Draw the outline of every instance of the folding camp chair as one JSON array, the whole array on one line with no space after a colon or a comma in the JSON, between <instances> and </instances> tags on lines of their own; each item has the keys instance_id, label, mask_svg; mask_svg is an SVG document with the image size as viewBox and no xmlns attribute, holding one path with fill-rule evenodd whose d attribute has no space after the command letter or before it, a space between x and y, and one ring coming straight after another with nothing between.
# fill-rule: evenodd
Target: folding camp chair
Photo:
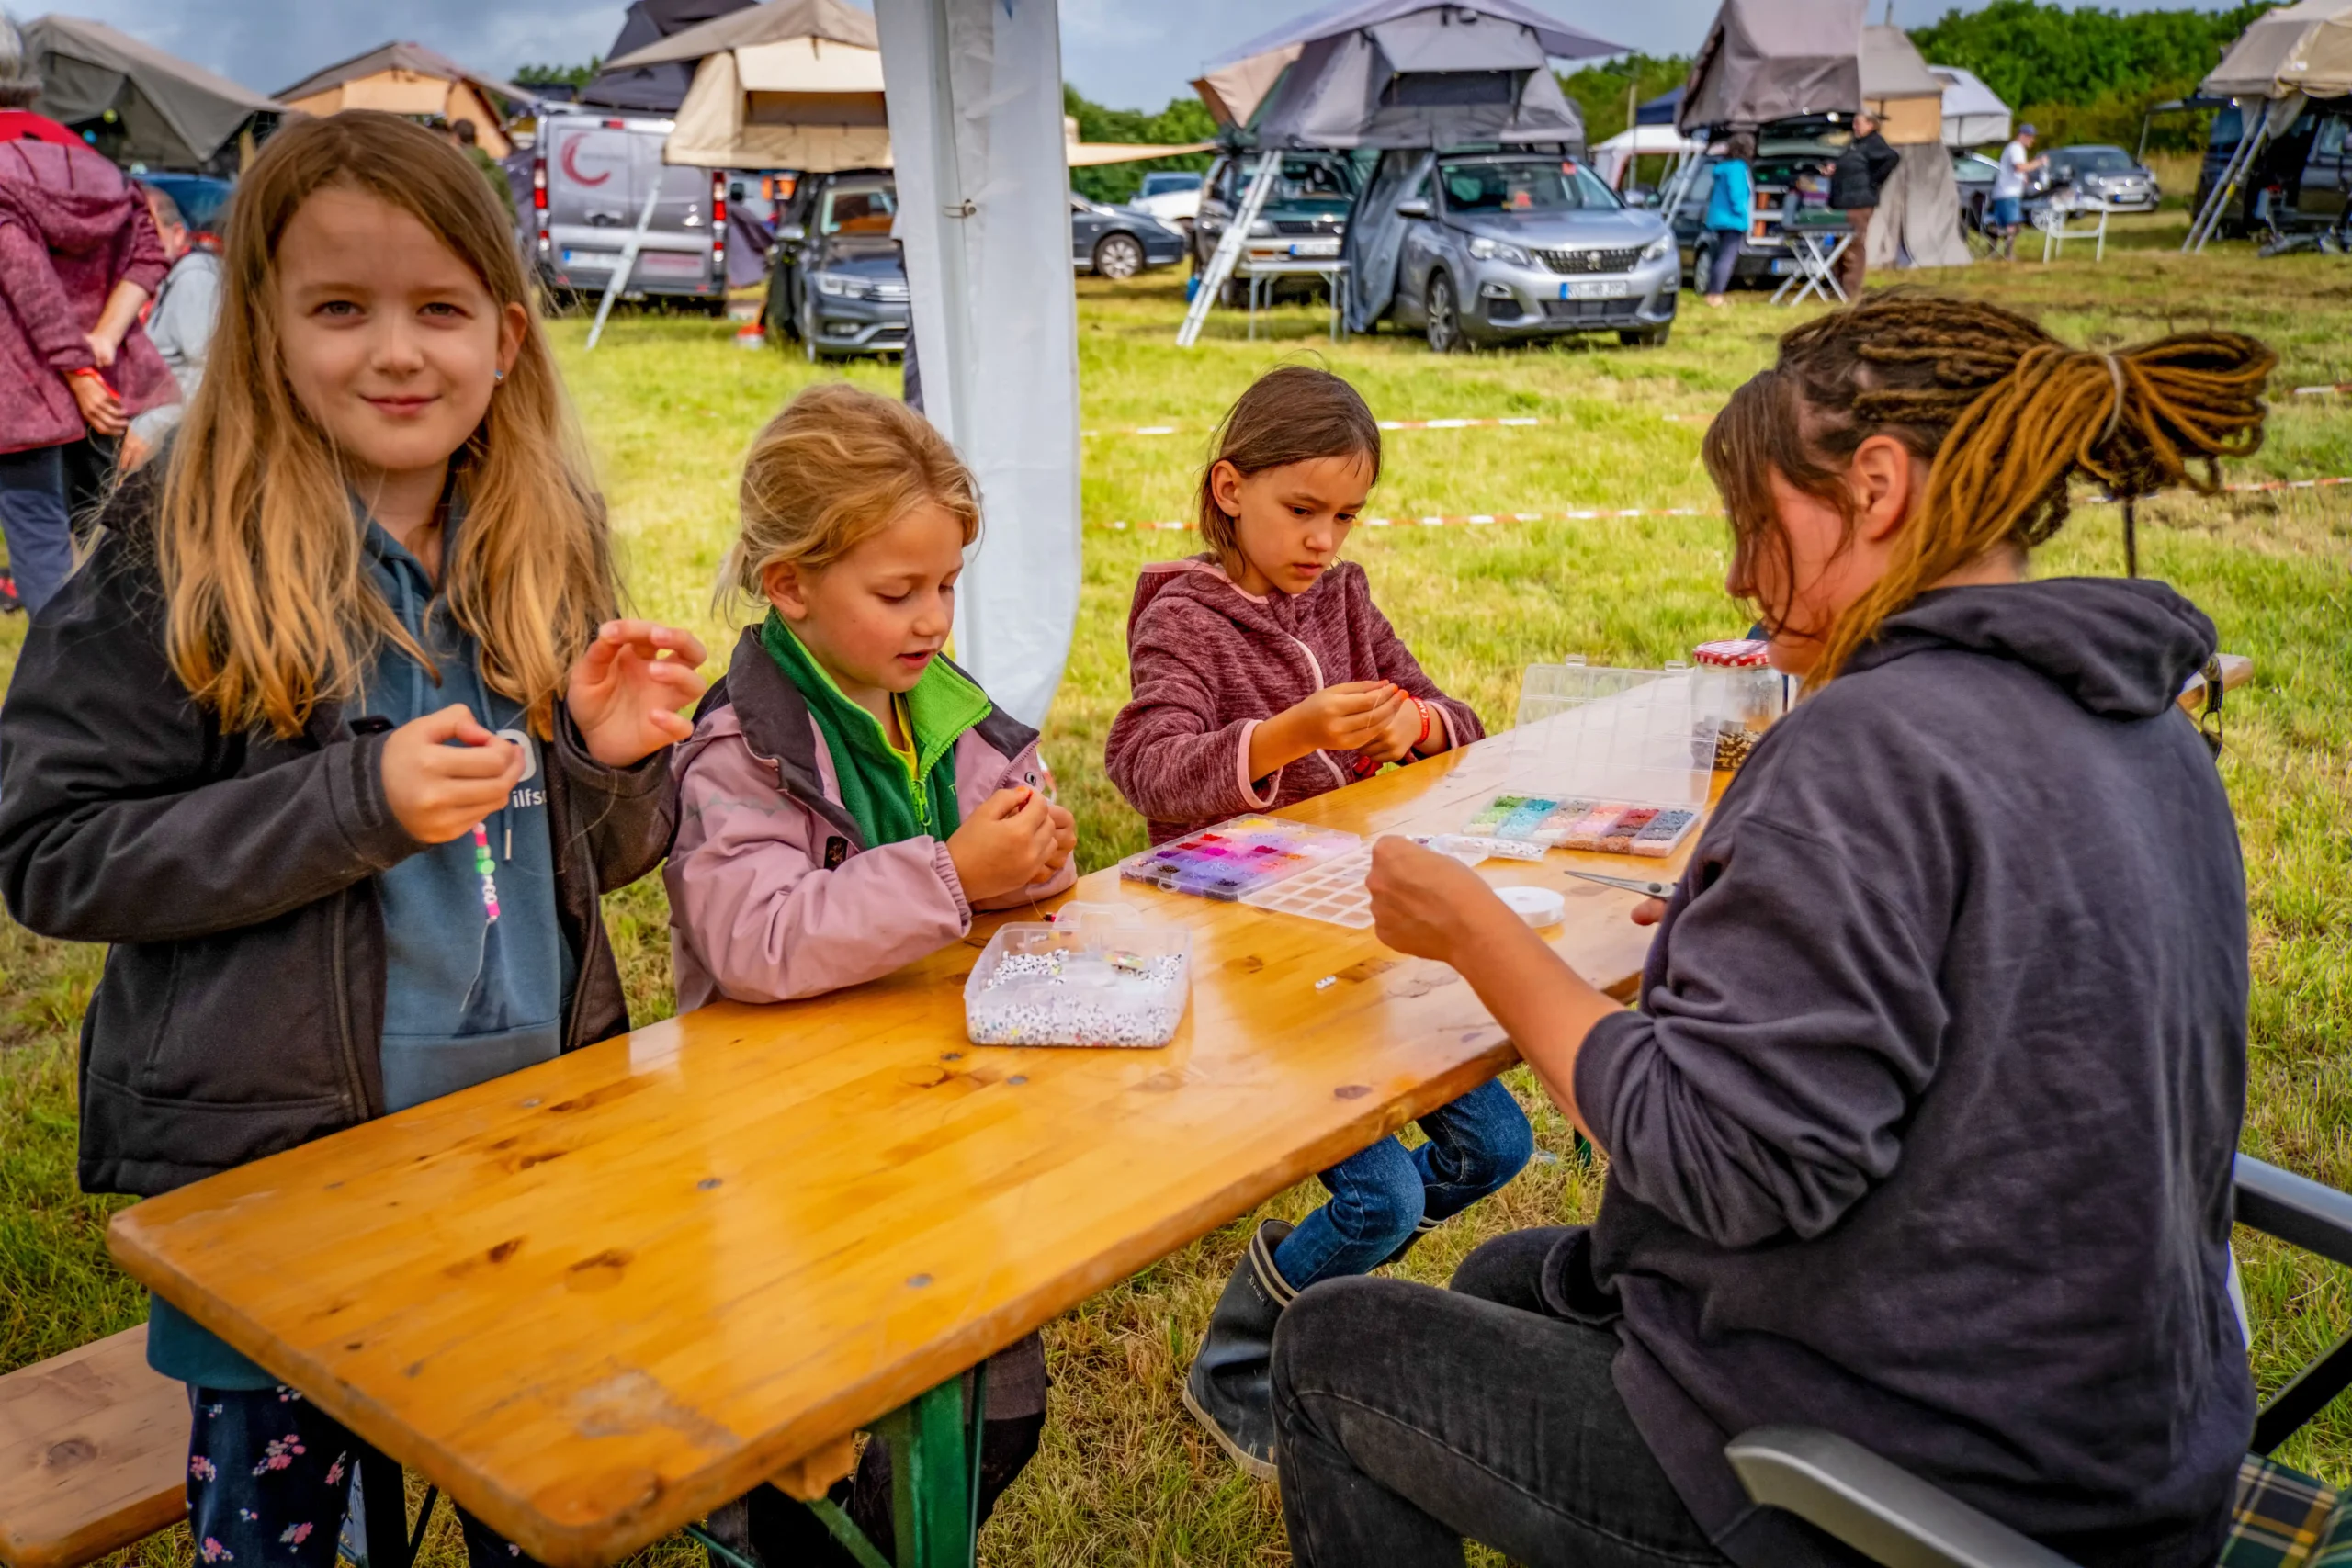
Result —
<instances>
[{"instance_id":1,"label":"folding camp chair","mask_svg":"<svg viewBox=\"0 0 2352 1568\"><path fill-rule=\"evenodd\" d=\"M1753 1500L1792 1512L1887 1568L2075 1568L2069 1561L1847 1438L1815 1428L1768 1426L1742 1434L1726 1446L1726 1455ZM2352 1496L2270 1460L2272 1450L2352 1383L2352 1335L2346 1335L2272 1396L2258 1411L2251 1451L2242 1465L2231 1529L2218 1568L2340 1568L2352 1562ZM2342 1264L2352 1264L2352 1197L2240 1154L2234 1171L2235 1221Z\"/></svg>"},{"instance_id":2,"label":"folding camp chair","mask_svg":"<svg viewBox=\"0 0 2352 1568\"><path fill-rule=\"evenodd\" d=\"M1785 233L1800 271L1782 282L1770 301L1779 305L1792 288L1797 291L1785 303L1801 306L1810 295L1817 294L1826 302L1833 299L1838 303L1847 303L1847 297L1835 274L1838 261L1855 240L1851 231L1838 231L1832 243L1828 234L1806 232L1791 228Z\"/></svg>"}]
</instances>

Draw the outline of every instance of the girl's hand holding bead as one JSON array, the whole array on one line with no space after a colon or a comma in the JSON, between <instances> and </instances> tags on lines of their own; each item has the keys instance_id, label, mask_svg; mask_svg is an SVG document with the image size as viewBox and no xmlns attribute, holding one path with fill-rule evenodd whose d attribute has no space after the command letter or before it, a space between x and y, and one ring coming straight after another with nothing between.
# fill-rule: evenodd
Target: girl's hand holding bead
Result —
<instances>
[{"instance_id":1,"label":"girl's hand holding bead","mask_svg":"<svg viewBox=\"0 0 2352 1568\"><path fill-rule=\"evenodd\" d=\"M703 644L690 633L640 619L608 621L570 673L566 704L592 756L608 767L628 767L664 746L688 739L693 725L677 711L697 699L706 686L696 670L707 656Z\"/></svg>"}]
</instances>

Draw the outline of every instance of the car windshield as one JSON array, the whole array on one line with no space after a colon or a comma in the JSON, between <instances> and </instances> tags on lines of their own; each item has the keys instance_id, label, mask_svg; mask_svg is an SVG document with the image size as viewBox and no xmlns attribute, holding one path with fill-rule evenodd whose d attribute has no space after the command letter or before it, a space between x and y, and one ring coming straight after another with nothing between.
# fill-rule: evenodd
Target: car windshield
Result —
<instances>
[{"instance_id":1,"label":"car windshield","mask_svg":"<svg viewBox=\"0 0 2352 1568\"><path fill-rule=\"evenodd\" d=\"M1448 209L1455 213L1555 211L1615 208L1618 200L1601 181L1573 161L1519 159L1451 163L1438 170Z\"/></svg>"},{"instance_id":2,"label":"car windshield","mask_svg":"<svg viewBox=\"0 0 2352 1568\"><path fill-rule=\"evenodd\" d=\"M1268 197L1268 205L1289 206L1329 203L1344 208L1351 203L1357 187L1354 171L1346 161L1336 159L1285 157ZM1234 193L1238 201L1256 175L1255 160L1239 171Z\"/></svg>"},{"instance_id":3,"label":"car windshield","mask_svg":"<svg viewBox=\"0 0 2352 1568\"><path fill-rule=\"evenodd\" d=\"M2086 148L2072 150L2066 159L2077 172L2098 174L2128 173L2135 166L2128 154L2119 148Z\"/></svg>"},{"instance_id":4,"label":"car windshield","mask_svg":"<svg viewBox=\"0 0 2352 1568\"><path fill-rule=\"evenodd\" d=\"M886 184L852 186L834 186L824 192L819 230L824 234L845 233L889 234L896 206L894 186Z\"/></svg>"},{"instance_id":5,"label":"car windshield","mask_svg":"<svg viewBox=\"0 0 2352 1568\"><path fill-rule=\"evenodd\" d=\"M1193 191L1198 189L1203 182L1199 174L1178 172L1156 172L1145 175L1139 194L1146 197Z\"/></svg>"},{"instance_id":6,"label":"car windshield","mask_svg":"<svg viewBox=\"0 0 2352 1568\"><path fill-rule=\"evenodd\" d=\"M1955 175L1960 177L1990 180L1997 175L1997 166L1994 161L1980 154L1969 153L1954 158Z\"/></svg>"},{"instance_id":7,"label":"car windshield","mask_svg":"<svg viewBox=\"0 0 2352 1568\"><path fill-rule=\"evenodd\" d=\"M2209 145L2216 150L2235 147L2243 134L2243 116L2240 108L2233 103L2216 111L2210 131Z\"/></svg>"}]
</instances>

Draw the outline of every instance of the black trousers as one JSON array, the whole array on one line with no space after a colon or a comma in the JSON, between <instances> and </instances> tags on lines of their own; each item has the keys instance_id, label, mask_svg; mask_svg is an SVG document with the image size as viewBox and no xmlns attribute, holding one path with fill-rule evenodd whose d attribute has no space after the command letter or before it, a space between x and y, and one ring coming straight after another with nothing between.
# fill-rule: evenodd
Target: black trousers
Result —
<instances>
[{"instance_id":1,"label":"black trousers","mask_svg":"<svg viewBox=\"0 0 2352 1568\"><path fill-rule=\"evenodd\" d=\"M1540 1294L1543 1266L1563 1230L1518 1231L1484 1245L1466 1258L1446 1292L1382 1277L1337 1279L1309 1288L1285 1311L1274 1341L1273 1381L1283 1507L1298 1568L1432 1568L1464 1563L1463 1539L1476 1539L1531 1568L1638 1568L1726 1562L1683 1505L1634 1425L1611 1377L1615 1335L1553 1314Z\"/></svg>"}]
</instances>

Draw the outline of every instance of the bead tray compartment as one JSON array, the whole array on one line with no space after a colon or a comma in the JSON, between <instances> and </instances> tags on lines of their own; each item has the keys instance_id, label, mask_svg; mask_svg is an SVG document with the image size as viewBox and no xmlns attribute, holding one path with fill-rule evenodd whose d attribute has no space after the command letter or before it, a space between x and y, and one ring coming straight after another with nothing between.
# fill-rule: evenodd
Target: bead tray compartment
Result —
<instances>
[{"instance_id":1,"label":"bead tray compartment","mask_svg":"<svg viewBox=\"0 0 2352 1568\"><path fill-rule=\"evenodd\" d=\"M1369 929L1374 923L1366 884L1372 852L1366 846L1353 852L1244 895L1240 902L1254 908L1299 916L1357 930Z\"/></svg>"},{"instance_id":2,"label":"bead tray compartment","mask_svg":"<svg viewBox=\"0 0 2352 1568\"><path fill-rule=\"evenodd\" d=\"M1464 832L1593 852L1632 854L1650 858L1668 857L1696 826L1702 814L1698 808L1685 806L1661 806L1585 797L1507 795L1498 795L1465 823Z\"/></svg>"},{"instance_id":3,"label":"bead tray compartment","mask_svg":"<svg viewBox=\"0 0 2352 1568\"><path fill-rule=\"evenodd\" d=\"M1120 865L1121 877L1173 892L1193 894L1221 901L1248 900L1250 894L1361 851L1363 840L1355 834L1317 828L1260 815L1248 814L1127 857Z\"/></svg>"},{"instance_id":4,"label":"bead tray compartment","mask_svg":"<svg viewBox=\"0 0 2352 1568\"><path fill-rule=\"evenodd\" d=\"M1190 999L1190 932L1182 926L1146 920L1129 906L1071 904L1054 923L1010 922L994 933L966 982L967 1034L972 1044L1149 1048L1164 1045L1174 1036Z\"/></svg>"}]
</instances>

